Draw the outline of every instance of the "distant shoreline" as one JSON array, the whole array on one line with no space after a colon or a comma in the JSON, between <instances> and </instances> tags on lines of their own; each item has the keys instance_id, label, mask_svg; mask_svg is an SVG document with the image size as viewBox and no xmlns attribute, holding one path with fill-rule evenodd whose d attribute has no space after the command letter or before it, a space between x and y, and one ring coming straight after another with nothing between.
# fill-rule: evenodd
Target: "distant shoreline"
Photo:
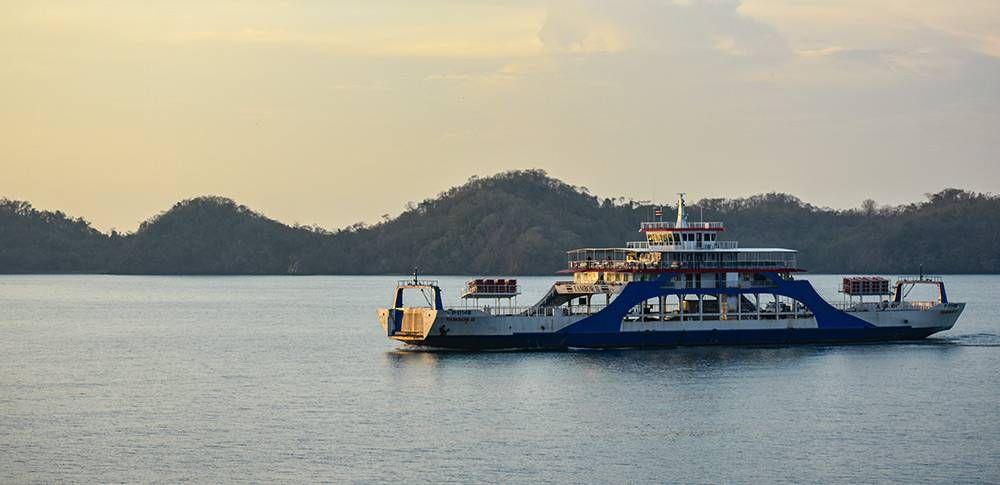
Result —
<instances>
[{"instance_id":1,"label":"distant shoreline","mask_svg":"<svg viewBox=\"0 0 1000 485\"><path fill-rule=\"evenodd\" d=\"M655 211L671 211L668 205L591 195L586 188L573 186L537 170L523 170L475 179L418 203L409 203L405 212L372 225L359 223L332 232L318 227L283 224L225 197L207 196L184 200L140 225L136 232L107 234L93 228L86 220L55 212L36 210L29 202L0 199L0 274L232 275L408 275L417 266L422 273L551 276L566 266L566 251L583 247L620 248L638 237L639 223L652 217ZM770 247L797 250L799 267L822 274L842 270L846 273L916 273L921 266L930 274L1000 274L1000 196L946 188L923 201L889 207L866 199L855 209L839 210L814 206L790 194L770 193L735 199L704 199L687 205L693 215L727 223L723 240L738 241L740 247Z\"/></svg>"}]
</instances>

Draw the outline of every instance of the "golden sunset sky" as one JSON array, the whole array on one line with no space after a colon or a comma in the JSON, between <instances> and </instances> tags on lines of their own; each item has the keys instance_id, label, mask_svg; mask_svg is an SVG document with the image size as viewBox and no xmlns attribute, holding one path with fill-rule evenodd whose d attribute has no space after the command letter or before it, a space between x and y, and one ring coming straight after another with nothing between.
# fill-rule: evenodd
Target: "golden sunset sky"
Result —
<instances>
[{"instance_id":1,"label":"golden sunset sky","mask_svg":"<svg viewBox=\"0 0 1000 485\"><path fill-rule=\"evenodd\" d=\"M787 191L819 205L855 207L867 196L889 204L913 201L948 186L994 192L1000 190L1000 0L978 0L523 1L98 1L0 1L0 196L31 201L35 206L85 217L101 229L134 230L139 222L185 198L209 194L225 195L279 220L335 228L400 212L407 201L420 201L471 177L516 168L537 168L603 196L671 200L675 191L687 191L690 198L743 196L767 191Z\"/></svg>"}]
</instances>

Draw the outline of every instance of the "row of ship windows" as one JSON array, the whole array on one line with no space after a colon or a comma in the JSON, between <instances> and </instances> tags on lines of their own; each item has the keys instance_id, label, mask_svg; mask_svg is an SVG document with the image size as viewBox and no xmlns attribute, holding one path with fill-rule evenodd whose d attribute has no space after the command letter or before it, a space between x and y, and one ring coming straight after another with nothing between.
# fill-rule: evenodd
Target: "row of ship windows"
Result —
<instances>
[{"instance_id":1,"label":"row of ship windows","mask_svg":"<svg viewBox=\"0 0 1000 485\"><path fill-rule=\"evenodd\" d=\"M695 288L748 287L773 286L770 280L757 273L740 273L736 278L729 276L734 273L689 273L675 276L665 283L676 287ZM574 274L574 282L581 284L612 283L626 283L632 281L656 281L661 275L657 273L640 273L618 272L611 271L603 272L591 271L593 272L578 272ZM785 279L792 279L789 274L781 274Z\"/></svg>"},{"instance_id":2,"label":"row of ship windows","mask_svg":"<svg viewBox=\"0 0 1000 485\"><path fill-rule=\"evenodd\" d=\"M680 233L676 234L668 233L649 233L646 238L650 243L667 245L674 244L681 242L714 242L717 238L717 234L711 233Z\"/></svg>"},{"instance_id":3,"label":"row of ship windows","mask_svg":"<svg viewBox=\"0 0 1000 485\"><path fill-rule=\"evenodd\" d=\"M652 298L634 306L626 316L626 321L642 321L659 320L662 314L663 320L675 320L682 316L707 315L726 315L733 319L739 316L743 318L760 316L760 318L803 318L813 316L806 305L792 298L780 295L761 293L750 296L746 294L717 298L711 295L703 295L702 299L674 295ZM661 313L661 300L663 304Z\"/></svg>"}]
</instances>

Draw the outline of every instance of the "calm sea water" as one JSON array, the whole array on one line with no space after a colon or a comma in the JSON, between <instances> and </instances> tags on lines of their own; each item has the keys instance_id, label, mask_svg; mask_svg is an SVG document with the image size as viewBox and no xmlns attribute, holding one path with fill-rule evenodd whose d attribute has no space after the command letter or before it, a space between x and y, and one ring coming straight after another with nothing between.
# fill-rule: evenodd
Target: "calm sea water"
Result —
<instances>
[{"instance_id":1,"label":"calm sea water","mask_svg":"<svg viewBox=\"0 0 1000 485\"><path fill-rule=\"evenodd\" d=\"M0 482L286 481L747 482L979 482L1000 480L1000 276L947 276L951 299L969 304L956 329L920 342L868 345L555 352L416 352L383 337L374 310L389 303L395 277L208 277L4 276L0 278ZM541 294L553 278L521 278L526 287L522 304ZM820 291L834 297L835 276L809 276ZM446 299L453 299L464 278L442 278Z\"/></svg>"}]
</instances>

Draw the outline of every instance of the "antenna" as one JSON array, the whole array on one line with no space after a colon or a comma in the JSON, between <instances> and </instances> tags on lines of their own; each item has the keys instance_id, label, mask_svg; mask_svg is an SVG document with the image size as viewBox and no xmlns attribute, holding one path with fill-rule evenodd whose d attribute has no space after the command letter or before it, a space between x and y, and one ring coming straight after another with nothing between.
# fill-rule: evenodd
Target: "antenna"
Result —
<instances>
[{"instance_id":1,"label":"antenna","mask_svg":"<svg viewBox=\"0 0 1000 485\"><path fill-rule=\"evenodd\" d=\"M681 192L678 192L679 197L677 205L677 219L676 221L677 227L687 227L687 218L686 214L684 197L685 193Z\"/></svg>"},{"instance_id":2,"label":"antenna","mask_svg":"<svg viewBox=\"0 0 1000 485\"><path fill-rule=\"evenodd\" d=\"M418 283L418 268L416 265L413 270L413 277L414 285L417 285Z\"/></svg>"}]
</instances>

